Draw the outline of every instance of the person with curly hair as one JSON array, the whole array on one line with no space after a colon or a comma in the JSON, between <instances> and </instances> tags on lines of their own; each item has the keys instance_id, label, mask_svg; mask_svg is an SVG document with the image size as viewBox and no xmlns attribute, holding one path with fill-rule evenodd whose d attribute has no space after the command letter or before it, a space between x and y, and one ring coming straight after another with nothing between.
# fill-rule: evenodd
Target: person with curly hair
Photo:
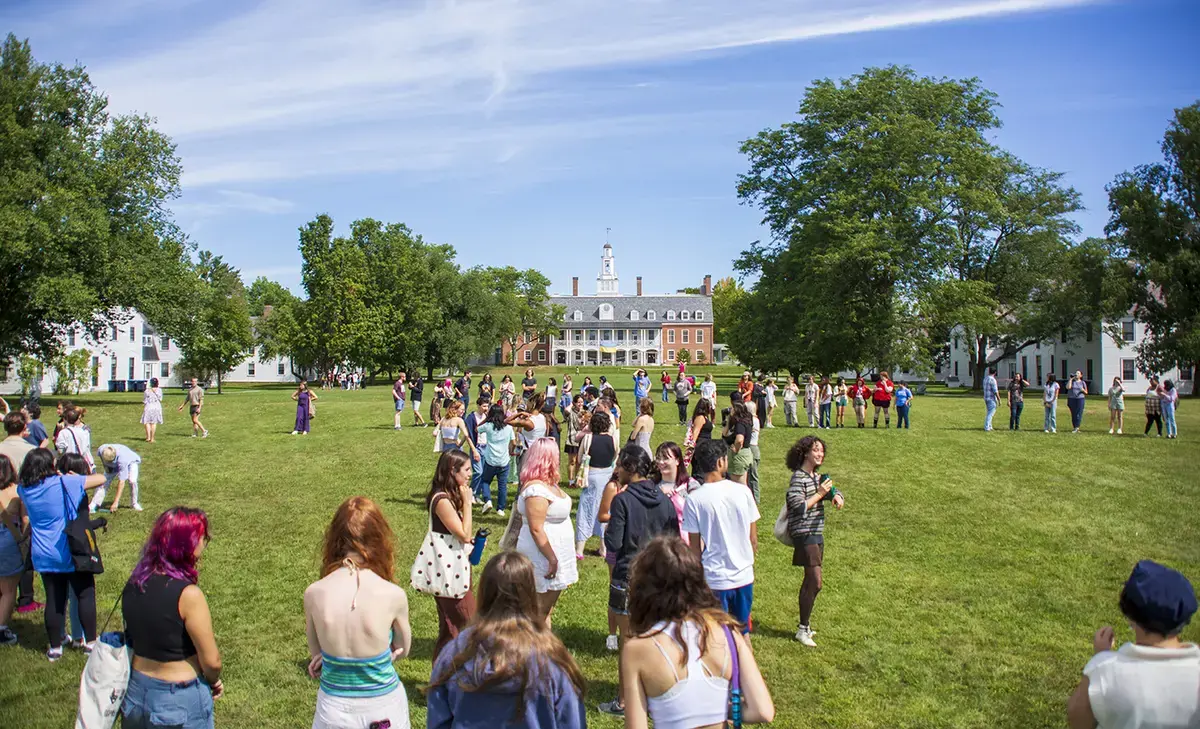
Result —
<instances>
[{"instance_id":1,"label":"person with curly hair","mask_svg":"<svg viewBox=\"0 0 1200 729\"><path fill-rule=\"evenodd\" d=\"M787 507L788 533L794 544L792 565L803 568L804 573L799 593L799 626L795 639L806 646L815 647L810 621L816 598L821 589L824 539L823 535L825 519L824 502L830 499L838 510L844 506L844 497L834 486L829 476L818 473L826 454L826 442L815 436L806 436L793 445L786 457L786 465L792 472L791 482L785 496Z\"/></svg>"}]
</instances>

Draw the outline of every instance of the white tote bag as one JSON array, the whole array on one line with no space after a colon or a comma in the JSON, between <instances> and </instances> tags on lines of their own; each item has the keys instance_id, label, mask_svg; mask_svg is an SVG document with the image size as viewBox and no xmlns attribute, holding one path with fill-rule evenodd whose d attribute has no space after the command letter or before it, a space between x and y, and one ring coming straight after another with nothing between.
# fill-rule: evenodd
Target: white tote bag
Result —
<instances>
[{"instance_id":1,"label":"white tote bag","mask_svg":"<svg viewBox=\"0 0 1200 729\"><path fill-rule=\"evenodd\" d=\"M776 539L783 544L790 547L794 547L794 541L789 532L788 525L788 510L786 500L780 511L775 523L773 532Z\"/></svg>"},{"instance_id":2,"label":"white tote bag","mask_svg":"<svg viewBox=\"0 0 1200 729\"><path fill-rule=\"evenodd\" d=\"M121 708L130 677L132 652L128 646L123 632L104 632L95 643L81 676L79 698L75 729L111 729ZM119 606L120 597L105 623L105 627Z\"/></svg>"},{"instance_id":3,"label":"white tote bag","mask_svg":"<svg viewBox=\"0 0 1200 729\"><path fill-rule=\"evenodd\" d=\"M432 532L432 514L431 510L427 533L412 567L410 575L410 585L418 591L438 597L460 598L470 590L471 568L469 560L470 548L453 535Z\"/></svg>"}]
</instances>

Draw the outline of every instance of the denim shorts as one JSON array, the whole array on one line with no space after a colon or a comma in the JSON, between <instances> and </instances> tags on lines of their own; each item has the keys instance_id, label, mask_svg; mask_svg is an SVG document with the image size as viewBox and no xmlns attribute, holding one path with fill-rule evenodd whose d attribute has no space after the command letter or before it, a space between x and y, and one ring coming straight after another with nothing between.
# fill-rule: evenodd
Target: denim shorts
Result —
<instances>
[{"instance_id":1,"label":"denim shorts","mask_svg":"<svg viewBox=\"0 0 1200 729\"><path fill-rule=\"evenodd\" d=\"M133 670L130 675L127 691L122 706L122 728L127 729L152 729L156 727L172 727L180 729L212 729L214 725L213 718L213 701L209 685L201 677L187 682L170 682L159 680Z\"/></svg>"}]
</instances>

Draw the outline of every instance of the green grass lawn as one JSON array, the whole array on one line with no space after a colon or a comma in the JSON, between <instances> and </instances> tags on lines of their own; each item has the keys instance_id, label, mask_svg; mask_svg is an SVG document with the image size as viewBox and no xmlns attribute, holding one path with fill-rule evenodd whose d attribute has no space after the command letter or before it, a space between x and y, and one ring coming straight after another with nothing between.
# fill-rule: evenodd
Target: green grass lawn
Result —
<instances>
[{"instance_id":1,"label":"green grass lawn","mask_svg":"<svg viewBox=\"0 0 1200 729\"><path fill-rule=\"evenodd\" d=\"M1136 560L1149 557L1170 564L1200 583L1200 499L1196 475L1200 407L1185 399L1179 418L1182 441L1141 437L1141 400L1129 398L1131 435L1109 437L1104 401L1090 400L1081 435L1041 433L1042 410L1034 395L1021 432L981 432L984 408L979 398L936 390L914 401L912 431L845 429L823 433L829 446L826 468L847 496L847 508L828 519L825 584L813 620L820 648L807 649L794 642L800 572L770 533L788 482L783 455L795 439L814 430L778 428L762 432L762 535L757 563L754 646L778 708L776 725L787 727L1063 727L1065 701L1090 653L1091 634L1101 624L1116 624L1119 641L1131 637L1116 607L1118 591ZM156 445L142 443L140 398L133 394L81 396L95 443L122 442L142 453L142 515L125 510L112 517L102 547L108 572L99 578L98 600L102 617L110 610L155 516L170 505L185 504L207 509L215 538L203 557L200 585L209 598L225 667L226 696L216 703L218 727L301 727L310 725L317 687L308 677L301 594L316 577L323 530L338 504L351 495L365 494L381 504L398 536L397 577L404 581L427 524L422 503L435 460L432 429L393 430L390 392L385 384L356 392L323 392L310 437L290 436L295 407L286 389L242 389L207 397L204 419L213 436L193 441L186 416L169 407ZM83 656L72 651L54 666L45 661L42 615L14 617L21 646L0 649L0 727L62 728L72 721ZM621 725L593 708L615 695L617 660L604 650L607 573L602 560L590 556L582 566L581 582L563 595L554 626L590 679L589 723L603 728ZM413 726L424 726L424 705L417 687L428 681L437 622L433 599L410 591L414 655L397 666L411 701ZM654 442L683 439L673 406L660 403ZM596 370L612 377L631 411L628 371ZM479 520L499 535L503 520L491 514ZM542 368L537 377L560 376L564 370ZM1184 637L1200 639L1200 626L1192 625ZM733 378L721 377L722 400ZM1059 426L1070 420L1064 403ZM1008 425L1003 408L995 424Z\"/></svg>"}]
</instances>

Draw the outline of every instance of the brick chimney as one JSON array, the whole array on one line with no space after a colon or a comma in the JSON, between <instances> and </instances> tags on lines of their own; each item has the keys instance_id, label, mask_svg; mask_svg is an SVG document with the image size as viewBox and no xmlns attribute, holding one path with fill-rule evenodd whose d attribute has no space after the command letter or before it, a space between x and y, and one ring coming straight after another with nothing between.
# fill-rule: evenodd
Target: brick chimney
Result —
<instances>
[{"instance_id":1,"label":"brick chimney","mask_svg":"<svg viewBox=\"0 0 1200 729\"><path fill-rule=\"evenodd\" d=\"M642 277L637 275L636 280L636 295L640 297L643 295L642 282Z\"/></svg>"},{"instance_id":2,"label":"brick chimney","mask_svg":"<svg viewBox=\"0 0 1200 729\"><path fill-rule=\"evenodd\" d=\"M712 297L712 275L705 275L703 285L701 291L703 295Z\"/></svg>"},{"instance_id":3,"label":"brick chimney","mask_svg":"<svg viewBox=\"0 0 1200 729\"><path fill-rule=\"evenodd\" d=\"M273 305L264 305L263 310L262 317L267 317L272 313L273 309Z\"/></svg>"},{"instance_id":4,"label":"brick chimney","mask_svg":"<svg viewBox=\"0 0 1200 729\"><path fill-rule=\"evenodd\" d=\"M572 277L572 296L579 296L579 279L576 275L576 277Z\"/></svg>"}]
</instances>

